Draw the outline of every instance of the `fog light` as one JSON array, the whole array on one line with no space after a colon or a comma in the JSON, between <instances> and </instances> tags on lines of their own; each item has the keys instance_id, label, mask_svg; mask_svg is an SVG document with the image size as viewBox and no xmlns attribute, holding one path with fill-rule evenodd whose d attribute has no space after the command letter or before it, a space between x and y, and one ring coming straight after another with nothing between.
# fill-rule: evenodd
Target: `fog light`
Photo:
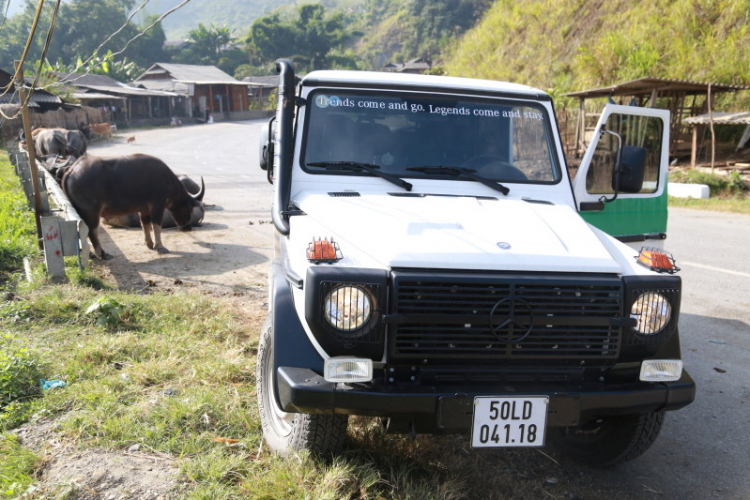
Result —
<instances>
[{"instance_id":1,"label":"fog light","mask_svg":"<svg viewBox=\"0 0 750 500\"><path fill-rule=\"evenodd\" d=\"M325 361L324 368L324 377L327 382L368 382L372 380L372 360L368 359L345 357L333 357Z\"/></svg>"},{"instance_id":2,"label":"fog light","mask_svg":"<svg viewBox=\"0 0 750 500\"><path fill-rule=\"evenodd\" d=\"M680 380L683 368L683 362L680 360L646 360L642 363L639 380L647 382L667 382Z\"/></svg>"}]
</instances>

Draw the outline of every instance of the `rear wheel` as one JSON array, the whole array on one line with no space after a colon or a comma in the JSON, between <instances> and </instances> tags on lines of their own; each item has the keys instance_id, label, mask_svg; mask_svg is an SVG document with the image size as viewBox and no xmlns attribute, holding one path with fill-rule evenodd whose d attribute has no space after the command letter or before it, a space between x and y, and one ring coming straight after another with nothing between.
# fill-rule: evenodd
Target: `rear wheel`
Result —
<instances>
[{"instance_id":1,"label":"rear wheel","mask_svg":"<svg viewBox=\"0 0 750 500\"><path fill-rule=\"evenodd\" d=\"M260 416L265 440L271 450L283 456L295 451L308 450L315 454L329 454L339 452L345 440L348 420L347 415L319 415L287 413L280 408L275 398L273 350L273 331L270 317L263 326L258 353L256 372L257 394Z\"/></svg>"},{"instance_id":2,"label":"rear wheel","mask_svg":"<svg viewBox=\"0 0 750 500\"><path fill-rule=\"evenodd\" d=\"M599 417L576 427L550 428L549 438L563 453L575 461L589 466L601 468L610 467L622 462L634 459L644 453L656 440L664 420L664 412L642 414Z\"/></svg>"}]
</instances>

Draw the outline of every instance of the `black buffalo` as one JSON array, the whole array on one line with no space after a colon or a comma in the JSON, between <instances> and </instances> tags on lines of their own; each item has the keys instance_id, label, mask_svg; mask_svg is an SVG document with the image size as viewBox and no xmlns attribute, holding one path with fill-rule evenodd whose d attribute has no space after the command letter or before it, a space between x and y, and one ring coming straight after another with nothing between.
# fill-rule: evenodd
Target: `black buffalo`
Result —
<instances>
[{"instance_id":1,"label":"black buffalo","mask_svg":"<svg viewBox=\"0 0 750 500\"><path fill-rule=\"evenodd\" d=\"M190 221L192 226L200 226L203 220L205 214L205 210L202 201L205 194L205 189L202 181L200 186L193 180L185 175L177 175L178 178L189 194L195 195L197 200L202 202L193 207ZM141 227L141 221L138 213L132 213L125 215L104 217L103 222L109 226L130 228ZM177 227L174 219L169 211L165 209L163 214L161 228L170 228Z\"/></svg>"},{"instance_id":2,"label":"black buffalo","mask_svg":"<svg viewBox=\"0 0 750 500\"><path fill-rule=\"evenodd\" d=\"M139 213L147 247L162 253L168 252L161 242L161 220L165 208L170 211L180 230L191 230L191 212L200 202L204 189L196 195L191 195L167 165L158 158L141 153L119 157L105 158L89 156L80 157L63 176L62 188L89 229L89 236L96 256L103 259L108 257L101 247L98 236L99 218L128 214L134 212ZM154 238L150 237L152 228Z\"/></svg>"},{"instance_id":3,"label":"black buffalo","mask_svg":"<svg viewBox=\"0 0 750 500\"><path fill-rule=\"evenodd\" d=\"M34 143L35 152L37 157L44 158L51 156L71 156L75 158L83 156L87 150L87 141L83 132L79 130L70 130L59 128L40 128L32 130L32 139Z\"/></svg>"}]
</instances>

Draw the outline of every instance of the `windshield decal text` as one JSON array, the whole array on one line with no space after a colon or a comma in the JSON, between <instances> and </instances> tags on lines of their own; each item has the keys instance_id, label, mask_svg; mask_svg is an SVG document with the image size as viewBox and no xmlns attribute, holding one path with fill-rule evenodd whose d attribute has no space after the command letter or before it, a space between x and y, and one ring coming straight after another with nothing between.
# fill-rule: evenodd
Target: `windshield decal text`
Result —
<instances>
[{"instance_id":1,"label":"windshield decal text","mask_svg":"<svg viewBox=\"0 0 750 500\"><path fill-rule=\"evenodd\" d=\"M320 108L335 107L403 111L410 111L414 113L426 113L444 116L452 115L471 116L482 118L522 118L536 120L543 120L543 116L540 112L527 110L522 111L518 108L509 109L487 108L476 108L464 106L439 106L431 104L411 103L405 101L399 102L391 100L380 100L369 98L346 97L342 98L337 96L317 95L314 102Z\"/></svg>"}]
</instances>

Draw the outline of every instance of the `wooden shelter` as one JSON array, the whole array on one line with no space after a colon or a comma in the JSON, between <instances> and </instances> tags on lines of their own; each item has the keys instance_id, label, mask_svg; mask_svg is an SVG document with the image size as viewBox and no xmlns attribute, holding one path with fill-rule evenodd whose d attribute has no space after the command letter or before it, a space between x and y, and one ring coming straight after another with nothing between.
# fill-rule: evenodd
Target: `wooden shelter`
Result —
<instances>
[{"instance_id":1,"label":"wooden shelter","mask_svg":"<svg viewBox=\"0 0 750 500\"><path fill-rule=\"evenodd\" d=\"M579 110L575 135L575 144L573 148L577 155L584 152L589 142L600 114L601 107L595 112L587 111L585 104L586 99L606 98L619 104L653 107L670 110L671 115L670 134L670 156L678 156L689 151L692 143L690 130L684 121L686 118L706 113L713 107L716 94L750 89L750 86L697 82L673 79L645 77L638 79L606 87L564 94L565 96L579 98ZM707 99L710 93L711 102Z\"/></svg>"},{"instance_id":2,"label":"wooden shelter","mask_svg":"<svg viewBox=\"0 0 750 500\"><path fill-rule=\"evenodd\" d=\"M696 166L697 162L698 141L699 129L712 126L727 125L736 125L745 127L744 133L737 146L737 150L741 149L747 142L750 138L750 112L714 112L697 116L689 117L684 120L684 124L692 128L691 163L692 168Z\"/></svg>"},{"instance_id":3,"label":"wooden shelter","mask_svg":"<svg viewBox=\"0 0 750 500\"><path fill-rule=\"evenodd\" d=\"M57 73L60 82L74 89L73 96L80 101L88 106L103 109L107 122L116 123L120 126L128 125L131 121L142 120L154 121L159 119L168 121L172 115L185 116L185 98L172 92L145 89L125 84L108 76L93 74Z\"/></svg>"},{"instance_id":4,"label":"wooden shelter","mask_svg":"<svg viewBox=\"0 0 750 500\"><path fill-rule=\"evenodd\" d=\"M232 113L248 112L248 83L238 81L215 66L162 63L155 63L132 83L147 89L171 92L187 97L187 114L197 118L208 117L209 113L217 116L226 115L225 119L229 119Z\"/></svg>"}]
</instances>

